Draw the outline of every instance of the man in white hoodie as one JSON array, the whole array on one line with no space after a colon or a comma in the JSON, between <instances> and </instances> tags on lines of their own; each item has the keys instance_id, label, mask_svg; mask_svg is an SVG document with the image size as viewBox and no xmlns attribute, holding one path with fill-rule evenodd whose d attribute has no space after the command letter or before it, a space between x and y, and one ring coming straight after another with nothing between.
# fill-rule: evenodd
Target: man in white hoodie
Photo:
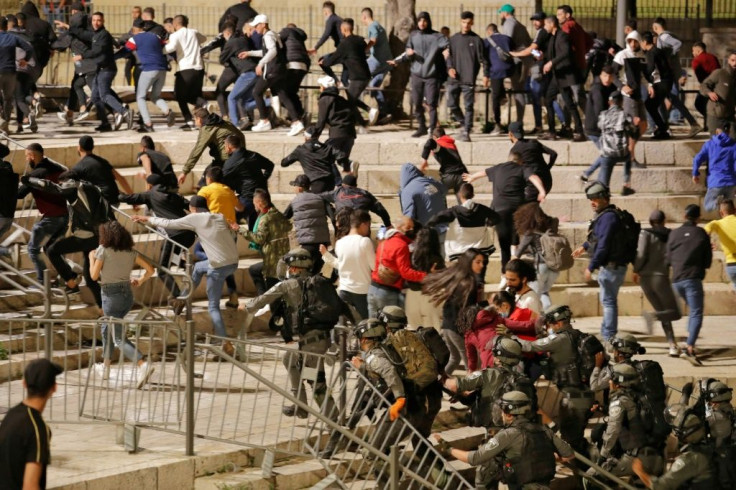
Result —
<instances>
[{"instance_id":1,"label":"man in white hoodie","mask_svg":"<svg viewBox=\"0 0 736 490\"><path fill-rule=\"evenodd\" d=\"M629 138L629 152L632 157L633 167L645 167L636 161L634 149L640 135L644 134L647 129L647 117L642 95L647 90L642 90L642 87L646 88L646 82L642 75L646 65L645 55L641 47L641 37L637 31L633 30L626 37L626 48L618 52L614 57L613 66L620 76L617 85L623 96L623 108L626 115L632 118L634 125L638 127L639 136Z\"/></svg>"},{"instance_id":2,"label":"man in white hoodie","mask_svg":"<svg viewBox=\"0 0 736 490\"><path fill-rule=\"evenodd\" d=\"M170 35L167 43L164 48L166 53L176 53L178 69L175 75L175 81L174 92L185 122L181 129L188 131L194 130L193 116L187 104L191 104L197 107L206 107L206 102L202 95L202 89L205 73L200 50L200 46L207 38L196 30L188 28L189 18L184 15L177 15L173 21L174 32Z\"/></svg>"}]
</instances>

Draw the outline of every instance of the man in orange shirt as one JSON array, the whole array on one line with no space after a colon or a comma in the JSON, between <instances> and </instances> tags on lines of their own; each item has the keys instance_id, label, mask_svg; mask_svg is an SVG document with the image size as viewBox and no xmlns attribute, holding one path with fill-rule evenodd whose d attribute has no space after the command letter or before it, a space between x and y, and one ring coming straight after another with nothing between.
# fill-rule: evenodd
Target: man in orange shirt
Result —
<instances>
[{"instance_id":1,"label":"man in orange shirt","mask_svg":"<svg viewBox=\"0 0 736 490\"><path fill-rule=\"evenodd\" d=\"M215 166L210 166L205 173L205 179L206 185L199 190L198 195L206 198L208 210L212 213L218 213L222 215L228 223L236 223L236 211L243 211L244 207L237 197L234 191L229 187L222 183L223 177L223 172L221 167ZM237 286L235 281L234 274L227 277L226 282L230 296L225 305L230 308L238 308L238 301ZM207 257L201 245L198 241L195 246L194 253L195 257L199 260L205 260ZM233 238L237 241L237 234L233 234Z\"/></svg>"}]
</instances>

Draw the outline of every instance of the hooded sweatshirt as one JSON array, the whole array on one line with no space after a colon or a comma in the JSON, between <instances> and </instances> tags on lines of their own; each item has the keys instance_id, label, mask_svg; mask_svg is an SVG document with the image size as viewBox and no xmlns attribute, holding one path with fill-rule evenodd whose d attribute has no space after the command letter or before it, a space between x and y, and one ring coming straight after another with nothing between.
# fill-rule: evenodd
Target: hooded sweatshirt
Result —
<instances>
[{"instance_id":1,"label":"hooded sweatshirt","mask_svg":"<svg viewBox=\"0 0 736 490\"><path fill-rule=\"evenodd\" d=\"M475 248L485 254L490 255L494 249L493 244L493 232L490 228L501 220L497 213L486 206L469 199L463 203L438 213L430 219L427 225L431 227L443 223L449 223L444 244L446 257L452 260L470 248Z\"/></svg>"},{"instance_id":2,"label":"hooded sweatshirt","mask_svg":"<svg viewBox=\"0 0 736 490\"><path fill-rule=\"evenodd\" d=\"M32 1L28 0L22 8L21 12L26 15L25 28L27 34L31 39L31 45L33 46L34 54L38 66L42 68L46 66L50 58L51 48L51 44L57 40L57 37L52 26L46 21L40 18L38 10Z\"/></svg>"},{"instance_id":3,"label":"hooded sweatshirt","mask_svg":"<svg viewBox=\"0 0 736 490\"><path fill-rule=\"evenodd\" d=\"M225 147L225 140L229 135L234 134L239 136L241 140L241 145L245 147L245 138L240 130L229 122L224 120L217 114L212 113L208 115L198 133L197 141L189 156L183 168L183 173L188 174L193 169L205 149L209 148L210 154L213 159L213 164L222 166L228 157Z\"/></svg>"},{"instance_id":4,"label":"hooded sweatshirt","mask_svg":"<svg viewBox=\"0 0 736 490\"><path fill-rule=\"evenodd\" d=\"M410 57L404 53L396 60L403 60L409 57L412 61L411 70L411 74L425 79L432 78L445 78L445 65L442 51L449 46L449 41L440 33L432 29L431 16L426 12L420 12L417 18L423 18L427 20L427 28L423 30L417 29L411 33L406 46L407 49L412 49L416 52Z\"/></svg>"},{"instance_id":5,"label":"hooded sweatshirt","mask_svg":"<svg viewBox=\"0 0 736 490\"><path fill-rule=\"evenodd\" d=\"M446 135L436 139L430 137L425 144L422 153L422 159L426 160L429 156L431 151L440 166L440 175L461 175L469 172L464 164L456 146L455 141L452 137Z\"/></svg>"},{"instance_id":6,"label":"hooded sweatshirt","mask_svg":"<svg viewBox=\"0 0 736 490\"><path fill-rule=\"evenodd\" d=\"M282 160L281 167L287 167L295 162L299 161L302 167L303 172L312 181L333 177L332 168L336 161L343 162L347 160L347 156L340 150L330 145L322 143L315 139L311 139L294 149L291 153Z\"/></svg>"},{"instance_id":7,"label":"hooded sweatshirt","mask_svg":"<svg viewBox=\"0 0 736 490\"><path fill-rule=\"evenodd\" d=\"M637 31L632 31L626 37L626 48L620 51L614 56L613 65L617 70L624 69L618 73L623 85L627 85L634 90L630 96L622 92L624 96L629 97L634 100L641 100L642 75L645 68L645 56L643 50L640 49L634 53L629 46L627 42L631 39L641 42L641 37Z\"/></svg>"},{"instance_id":8,"label":"hooded sweatshirt","mask_svg":"<svg viewBox=\"0 0 736 490\"><path fill-rule=\"evenodd\" d=\"M443 184L425 175L414 165L406 162L401 168L400 177L400 189L399 193L403 215L408 216L426 225L433 216L442 211L446 210L446 201L445 196L447 192ZM437 229L441 233L447 229L444 225Z\"/></svg>"},{"instance_id":9,"label":"hooded sweatshirt","mask_svg":"<svg viewBox=\"0 0 736 490\"><path fill-rule=\"evenodd\" d=\"M710 140L706 142L698 153L694 158L693 163L692 176L700 176L699 167L707 163L708 170L707 185L708 188L734 186L736 185L736 142L726 133L720 133L713 136Z\"/></svg>"},{"instance_id":10,"label":"hooded sweatshirt","mask_svg":"<svg viewBox=\"0 0 736 490\"><path fill-rule=\"evenodd\" d=\"M340 95L337 87L329 87L320 94L318 102L318 120L312 137L317 140L325 126L329 124L329 138L356 138L354 113L348 101Z\"/></svg>"},{"instance_id":11,"label":"hooded sweatshirt","mask_svg":"<svg viewBox=\"0 0 736 490\"><path fill-rule=\"evenodd\" d=\"M666 248L667 241L671 230L663 226L659 225L652 228L646 229L642 229L639 236L636 259L633 265L633 271L643 276L652 276L654 275L665 276L669 275L669 268L665 262Z\"/></svg>"}]
</instances>

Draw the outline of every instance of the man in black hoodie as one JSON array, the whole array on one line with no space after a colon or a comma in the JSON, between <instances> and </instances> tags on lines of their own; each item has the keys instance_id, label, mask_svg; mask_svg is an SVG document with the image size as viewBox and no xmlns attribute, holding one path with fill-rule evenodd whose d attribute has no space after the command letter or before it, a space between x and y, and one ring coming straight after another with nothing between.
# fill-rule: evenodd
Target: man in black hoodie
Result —
<instances>
[{"instance_id":1,"label":"man in black hoodie","mask_svg":"<svg viewBox=\"0 0 736 490\"><path fill-rule=\"evenodd\" d=\"M238 195L240 203L244 206L244 210L237 214L245 216L248 220L251 231L258 215L253 202L253 197L256 189L268 190L268 180L273 173L274 163L259 153L247 150L237 135L229 135L224 142L229 157L223 165L223 183L235 191Z\"/></svg>"},{"instance_id":2,"label":"man in black hoodie","mask_svg":"<svg viewBox=\"0 0 736 490\"><path fill-rule=\"evenodd\" d=\"M28 36L30 36L36 62L39 68L38 72L39 76L48 63L52 54L51 45L58 39L52 26L46 21L40 18L38 10L32 1L28 0L20 10L26 16L25 25L25 29Z\"/></svg>"},{"instance_id":3,"label":"man in black hoodie","mask_svg":"<svg viewBox=\"0 0 736 490\"><path fill-rule=\"evenodd\" d=\"M472 128L474 112L475 90L475 85L478 74L482 65L485 74L488 62L484 53L484 46L483 41L472 29L474 18L473 12L466 11L461 14L461 31L453 35L449 41L449 48L450 54L446 61L448 69L447 96L447 103L455 121L462 125L463 129L456 140L470 142L469 134ZM463 95L465 110L464 115L459 105L459 98L461 90ZM488 87L490 83L489 77L484 77L484 86Z\"/></svg>"},{"instance_id":4,"label":"man in black hoodie","mask_svg":"<svg viewBox=\"0 0 736 490\"><path fill-rule=\"evenodd\" d=\"M389 229L392 225L390 216L384 206L377 200L373 194L361 188L357 187L357 178L353 175L347 175L342 180L342 185L331 191L321 193L320 196L326 201L330 203L334 203L336 212L348 207L354 210L360 210L373 213L380 217L385 227Z\"/></svg>"},{"instance_id":5,"label":"man in black hoodie","mask_svg":"<svg viewBox=\"0 0 736 490\"><path fill-rule=\"evenodd\" d=\"M696 366L702 365L695 352L694 346L702 326L704 307L703 279L705 278L706 269L710 268L712 260L712 250L708 234L701 228L697 224L700 218L700 207L694 204L686 206L684 216L685 220L683 225L671 232L667 241L666 254L666 263L672 267L672 284L676 293L684 299L689 308L688 335L685 348L682 352L681 357L686 359Z\"/></svg>"},{"instance_id":6,"label":"man in black hoodie","mask_svg":"<svg viewBox=\"0 0 736 490\"><path fill-rule=\"evenodd\" d=\"M318 138L314 136L315 128L310 126L305 132L305 143L299 146L281 161L281 167L286 167L297 161L301 164L304 173L310 180L309 192L320 193L330 191L335 188L335 180L333 169L336 161L340 162L344 167L350 165L348 158L341 150L326 143L320 143Z\"/></svg>"},{"instance_id":7,"label":"man in black hoodie","mask_svg":"<svg viewBox=\"0 0 736 490\"><path fill-rule=\"evenodd\" d=\"M0 115L0 129L6 133L9 131L9 123L15 101L15 96L17 76L16 69L16 49L19 48L26 52L26 61L31 58L33 51L33 47L27 42L20 37L7 32L8 24L8 19L4 17L0 19L0 92L2 92L2 112Z\"/></svg>"},{"instance_id":8,"label":"man in black hoodie","mask_svg":"<svg viewBox=\"0 0 736 490\"><path fill-rule=\"evenodd\" d=\"M230 16L234 17L238 20L235 26L235 32L241 32L246 21L253 18L258 14L256 10L251 7L250 0L241 0L241 2L227 8L218 22L218 31L222 32L225 24Z\"/></svg>"},{"instance_id":9,"label":"man in black hoodie","mask_svg":"<svg viewBox=\"0 0 736 490\"><path fill-rule=\"evenodd\" d=\"M335 80L328 75L317 79L320 86L320 94L318 102L318 120L311 135L312 139L319 139L325 126L329 124L329 137L324 143L345 153L345 158L349 158L356 137L354 113L349 102L339 95L339 91L335 86ZM343 161L343 171L347 173L358 172L354 169L349 161Z\"/></svg>"},{"instance_id":10,"label":"man in black hoodie","mask_svg":"<svg viewBox=\"0 0 736 490\"><path fill-rule=\"evenodd\" d=\"M443 127L437 127L432 132L432 137L428 139L423 148L421 156L422 160L419 168L422 173L426 173L428 166L428 158L431 152L441 167L439 170L442 183L450 190L454 193L458 192L460 187L463 183L462 175L468 173L467 167L464 164L452 137L446 135Z\"/></svg>"},{"instance_id":11,"label":"man in black hoodie","mask_svg":"<svg viewBox=\"0 0 736 490\"><path fill-rule=\"evenodd\" d=\"M308 37L306 33L294 24L290 23L278 33L286 50L287 68L287 74L286 78L283 82L283 90L291 100L299 120L293 121L288 136L295 136L299 134L309 122L299 95L299 90L302 82L309 70L311 62L305 43Z\"/></svg>"}]
</instances>

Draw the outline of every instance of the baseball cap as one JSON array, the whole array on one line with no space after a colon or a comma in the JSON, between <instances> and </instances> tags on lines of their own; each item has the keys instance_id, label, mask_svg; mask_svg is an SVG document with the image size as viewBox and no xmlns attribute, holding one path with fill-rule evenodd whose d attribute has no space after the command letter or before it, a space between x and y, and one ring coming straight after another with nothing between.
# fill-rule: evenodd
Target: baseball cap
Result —
<instances>
[{"instance_id":1,"label":"baseball cap","mask_svg":"<svg viewBox=\"0 0 736 490\"><path fill-rule=\"evenodd\" d=\"M250 22L250 26L254 27L262 23L267 25L268 21L268 17L264 14L259 14Z\"/></svg>"},{"instance_id":2,"label":"baseball cap","mask_svg":"<svg viewBox=\"0 0 736 490\"><path fill-rule=\"evenodd\" d=\"M508 127L508 132L514 136L515 138L519 139L523 138L524 134L523 123L517 121L513 121L515 122L510 123Z\"/></svg>"},{"instance_id":3,"label":"baseball cap","mask_svg":"<svg viewBox=\"0 0 736 490\"><path fill-rule=\"evenodd\" d=\"M81 136L78 143L82 150L87 151L92 151L94 148L94 141L92 137L88 135Z\"/></svg>"},{"instance_id":4,"label":"baseball cap","mask_svg":"<svg viewBox=\"0 0 736 490\"><path fill-rule=\"evenodd\" d=\"M290 183L291 186L305 188L309 188L309 187L311 183L310 179L306 175L302 174L300 175L299 175L292 181Z\"/></svg>"},{"instance_id":5,"label":"baseball cap","mask_svg":"<svg viewBox=\"0 0 736 490\"><path fill-rule=\"evenodd\" d=\"M209 211L206 198L202 196L196 195L191 198L189 202L189 206L198 209L198 210Z\"/></svg>"},{"instance_id":6,"label":"baseball cap","mask_svg":"<svg viewBox=\"0 0 736 490\"><path fill-rule=\"evenodd\" d=\"M535 12L530 18L530 20L535 21L542 21L546 18L546 14L542 11L540 12Z\"/></svg>"},{"instance_id":7,"label":"baseball cap","mask_svg":"<svg viewBox=\"0 0 736 490\"><path fill-rule=\"evenodd\" d=\"M348 186L355 187L357 186L357 179L354 175L351 174L347 175L342 178L342 182L343 184Z\"/></svg>"},{"instance_id":8,"label":"baseball cap","mask_svg":"<svg viewBox=\"0 0 736 490\"><path fill-rule=\"evenodd\" d=\"M515 10L513 6L510 4L504 4L498 11L498 13L511 13L513 14Z\"/></svg>"},{"instance_id":9,"label":"baseball cap","mask_svg":"<svg viewBox=\"0 0 736 490\"><path fill-rule=\"evenodd\" d=\"M324 76L319 78L318 78L317 82L321 87L326 88L334 87L335 85L335 79L330 76Z\"/></svg>"},{"instance_id":10,"label":"baseball cap","mask_svg":"<svg viewBox=\"0 0 736 490\"><path fill-rule=\"evenodd\" d=\"M685 217L689 218L690 219L695 219L700 218L701 214L701 210L699 205L693 204L689 204L685 209Z\"/></svg>"},{"instance_id":11,"label":"baseball cap","mask_svg":"<svg viewBox=\"0 0 736 490\"><path fill-rule=\"evenodd\" d=\"M35 390L39 392L46 392L53 387L56 382L56 376L62 373L64 370L60 365L52 362L45 358L40 358L32 361L26 366L23 377L27 387Z\"/></svg>"},{"instance_id":12,"label":"baseball cap","mask_svg":"<svg viewBox=\"0 0 736 490\"><path fill-rule=\"evenodd\" d=\"M621 99L622 98L622 94L620 91L616 90L617 91L613 91L609 96L609 100Z\"/></svg>"}]
</instances>

